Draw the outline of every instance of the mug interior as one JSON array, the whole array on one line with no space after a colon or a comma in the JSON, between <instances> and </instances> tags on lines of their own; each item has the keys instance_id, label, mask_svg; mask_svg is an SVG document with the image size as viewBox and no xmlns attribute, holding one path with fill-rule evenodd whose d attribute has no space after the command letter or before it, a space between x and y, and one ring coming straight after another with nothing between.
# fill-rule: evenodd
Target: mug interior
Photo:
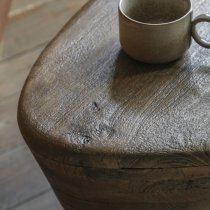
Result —
<instances>
[{"instance_id":1,"label":"mug interior","mask_svg":"<svg viewBox=\"0 0 210 210\"><path fill-rule=\"evenodd\" d=\"M181 18L187 14L191 9L191 4L190 0L121 0L120 6L120 10L121 10L123 14L136 21L144 23L153 24L160 24L172 22L177 20Z\"/></svg>"}]
</instances>

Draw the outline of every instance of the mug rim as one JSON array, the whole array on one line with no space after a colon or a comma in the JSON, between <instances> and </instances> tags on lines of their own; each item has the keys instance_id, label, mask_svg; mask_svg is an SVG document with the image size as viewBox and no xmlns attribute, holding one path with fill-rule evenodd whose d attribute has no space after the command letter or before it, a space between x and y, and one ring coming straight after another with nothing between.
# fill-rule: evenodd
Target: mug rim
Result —
<instances>
[{"instance_id":1,"label":"mug rim","mask_svg":"<svg viewBox=\"0 0 210 210\"><path fill-rule=\"evenodd\" d=\"M187 13L181 17L173 21L162 23L149 23L138 21L130 17L124 13L122 9L122 5L121 5L123 0L120 0L118 8L122 15L132 22L138 24L146 25L147 26L156 26L169 25L180 21L187 17L193 10L192 8L192 4L191 0L188 0L190 5L190 7Z\"/></svg>"}]
</instances>

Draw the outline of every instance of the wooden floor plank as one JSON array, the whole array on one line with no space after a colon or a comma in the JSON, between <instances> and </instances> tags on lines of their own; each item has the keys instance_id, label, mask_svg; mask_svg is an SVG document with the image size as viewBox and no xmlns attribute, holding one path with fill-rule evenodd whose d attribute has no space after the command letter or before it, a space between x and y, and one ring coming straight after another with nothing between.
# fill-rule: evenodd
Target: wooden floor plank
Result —
<instances>
[{"instance_id":1,"label":"wooden floor plank","mask_svg":"<svg viewBox=\"0 0 210 210\"><path fill-rule=\"evenodd\" d=\"M13 98L6 103L2 105L0 105L0 120L1 118L0 125L0 155L3 154L3 153L13 149L19 145L24 143L21 135L18 128L16 120L16 111L18 98L19 97L15 96Z\"/></svg>"},{"instance_id":2,"label":"wooden floor plank","mask_svg":"<svg viewBox=\"0 0 210 210\"><path fill-rule=\"evenodd\" d=\"M0 209L5 210L17 205L22 202L38 195L42 192L50 189L50 187L44 176L43 176L41 171L31 154L26 145L18 147L12 152L7 152L0 156L0 172L1 170L0 177Z\"/></svg>"},{"instance_id":3,"label":"wooden floor plank","mask_svg":"<svg viewBox=\"0 0 210 210\"><path fill-rule=\"evenodd\" d=\"M61 210L63 209L55 197L55 196L52 190L48 192L43 194L28 202L18 206L16 208L12 208L9 210L48 210L46 209L53 210Z\"/></svg>"},{"instance_id":4,"label":"wooden floor plank","mask_svg":"<svg viewBox=\"0 0 210 210\"><path fill-rule=\"evenodd\" d=\"M24 11L28 6L29 8L29 5L36 5L42 3L42 4L46 2L47 1L53 1L51 0L13 0L11 5L10 14L11 15L12 13L16 13L16 11L22 11L20 10Z\"/></svg>"},{"instance_id":5,"label":"wooden floor plank","mask_svg":"<svg viewBox=\"0 0 210 210\"><path fill-rule=\"evenodd\" d=\"M1 74L0 81L0 120L1 118L0 125L0 154L9 150L21 143L23 143L23 140L20 134L17 123L16 117L18 101L21 89L29 71L31 67L39 55L44 46L40 46L40 47L28 53L10 60L8 62L4 62L0 63L0 76Z\"/></svg>"},{"instance_id":6,"label":"wooden floor plank","mask_svg":"<svg viewBox=\"0 0 210 210\"><path fill-rule=\"evenodd\" d=\"M9 60L6 62L1 62L0 65L0 75L1 73L0 82L0 99L1 97L0 104L5 103L5 99L6 100L15 94L19 96L21 90L25 80L32 66L44 47L44 45L43 45L27 53Z\"/></svg>"},{"instance_id":7,"label":"wooden floor plank","mask_svg":"<svg viewBox=\"0 0 210 210\"><path fill-rule=\"evenodd\" d=\"M28 15L32 12L39 9L40 8L45 4L51 3L49 2L54 0L39 0L35 1L29 0L31 1L26 2L23 0L18 0L19 4L17 5L20 7L15 9L11 8L9 15L8 22L14 21L18 19Z\"/></svg>"},{"instance_id":8,"label":"wooden floor plank","mask_svg":"<svg viewBox=\"0 0 210 210\"><path fill-rule=\"evenodd\" d=\"M77 0L72 1L68 0L53 0L46 4L45 4L37 9L32 11L25 16L21 17L14 21L9 22L6 28L4 39L4 48L3 55L0 60L6 59L20 53L46 42L53 38L55 35L62 27L78 10L81 6L87 2L87 0Z\"/></svg>"}]
</instances>

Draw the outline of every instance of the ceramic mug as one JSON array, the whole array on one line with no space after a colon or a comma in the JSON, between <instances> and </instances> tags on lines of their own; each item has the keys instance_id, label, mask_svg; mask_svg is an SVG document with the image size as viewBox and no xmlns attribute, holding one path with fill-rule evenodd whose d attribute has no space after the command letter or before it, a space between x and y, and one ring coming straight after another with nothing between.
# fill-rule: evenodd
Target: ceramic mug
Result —
<instances>
[{"instance_id":1,"label":"ceramic mug","mask_svg":"<svg viewBox=\"0 0 210 210\"><path fill-rule=\"evenodd\" d=\"M173 61L181 57L191 45L191 35L197 43L206 48L210 48L210 43L201 38L196 31L196 25L201 22L210 22L210 15L200 15L192 21L192 14L193 12L191 0L121 0L119 6L119 18L120 40L123 50L131 57L142 62L151 63L163 63Z\"/></svg>"}]
</instances>

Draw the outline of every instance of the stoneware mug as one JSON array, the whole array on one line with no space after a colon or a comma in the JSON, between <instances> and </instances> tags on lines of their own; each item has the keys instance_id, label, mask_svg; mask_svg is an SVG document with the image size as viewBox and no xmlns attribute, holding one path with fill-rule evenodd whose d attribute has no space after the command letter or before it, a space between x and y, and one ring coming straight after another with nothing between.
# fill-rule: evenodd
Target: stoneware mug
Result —
<instances>
[{"instance_id":1,"label":"stoneware mug","mask_svg":"<svg viewBox=\"0 0 210 210\"><path fill-rule=\"evenodd\" d=\"M197 43L206 48L210 48L210 43L201 38L196 31L196 25L201 22L210 22L210 15L200 15L192 21L192 14L193 12L191 0L121 0L119 6L119 18L120 40L123 50L131 57L142 62L151 63L163 63L173 61L181 57L191 45L191 35Z\"/></svg>"}]
</instances>

